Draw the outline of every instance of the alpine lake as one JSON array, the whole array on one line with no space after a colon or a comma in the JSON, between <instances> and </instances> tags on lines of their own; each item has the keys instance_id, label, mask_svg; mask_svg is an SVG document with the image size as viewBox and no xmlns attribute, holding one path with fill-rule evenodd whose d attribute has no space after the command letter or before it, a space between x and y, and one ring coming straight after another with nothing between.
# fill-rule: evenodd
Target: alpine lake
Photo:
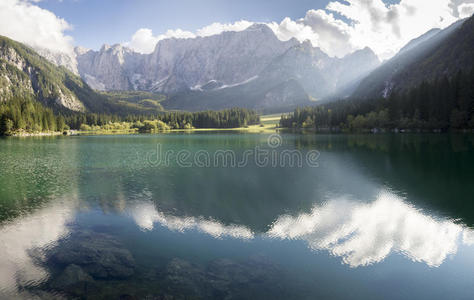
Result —
<instances>
[{"instance_id":1,"label":"alpine lake","mask_svg":"<svg viewBox=\"0 0 474 300\"><path fill-rule=\"evenodd\" d=\"M157 134L0 138L0 299L363 299L474 299L474 134L369 134L363 135L282 133L278 134L217 131Z\"/></svg>"}]
</instances>

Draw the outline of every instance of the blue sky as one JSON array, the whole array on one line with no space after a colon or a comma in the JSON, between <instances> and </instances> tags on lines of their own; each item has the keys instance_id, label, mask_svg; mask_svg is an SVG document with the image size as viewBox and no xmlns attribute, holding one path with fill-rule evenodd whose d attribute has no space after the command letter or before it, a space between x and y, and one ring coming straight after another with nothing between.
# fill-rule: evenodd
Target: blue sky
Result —
<instances>
[{"instance_id":1,"label":"blue sky","mask_svg":"<svg viewBox=\"0 0 474 300\"><path fill-rule=\"evenodd\" d=\"M160 40L172 37L177 38L186 38L218 34L223 31L242 31L254 22L266 23L280 40L295 38L301 41L309 40L314 47L318 47L329 55L341 57L356 50L369 46L382 60L391 57L408 42L433 28L445 28L455 21L472 15L474 11L474 0L290 0L28 0L0 0L0 34L27 44L38 49L43 48L57 52L73 53L73 46L83 46L87 48L98 49L105 43L110 44L120 43L140 53L151 53Z\"/></svg>"},{"instance_id":2,"label":"blue sky","mask_svg":"<svg viewBox=\"0 0 474 300\"><path fill-rule=\"evenodd\" d=\"M155 34L163 33L169 29L179 28L184 30L193 31L215 22L228 23L243 19L256 22L269 22L274 21L279 22L285 18L298 19L303 17L308 10L324 8L329 1L323 0L173 0L65 0L61 2L56 0L48 0L37 3L39 6L53 12L59 17L63 18L75 28L67 34L73 36L76 43L85 47L97 49L104 43L110 44L127 41L140 28L151 28Z\"/></svg>"}]
</instances>

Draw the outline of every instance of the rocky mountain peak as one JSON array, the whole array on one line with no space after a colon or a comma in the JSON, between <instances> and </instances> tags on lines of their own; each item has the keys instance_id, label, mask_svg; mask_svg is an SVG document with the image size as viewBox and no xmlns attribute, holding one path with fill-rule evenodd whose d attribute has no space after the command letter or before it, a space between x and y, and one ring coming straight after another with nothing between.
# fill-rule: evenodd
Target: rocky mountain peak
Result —
<instances>
[{"instance_id":1,"label":"rocky mountain peak","mask_svg":"<svg viewBox=\"0 0 474 300\"><path fill-rule=\"evenodd\" d=\"M244 30L247 31L257 31L269 33L268 32L274 33L273 32L269 26L265 24L259 23L255 23L249 26L249 27Z\"/></svg>"},{"instance_id":2,"label":"rocky mountain peak","mask_svg":"<svg viewBox=\"0 0 474 300\"><path fill-rule=\"evenodd\" d=\"M77 55L75 56L79 55L83 55L88 52L92 50L81 46L78 46L74 48L74 53Z\"/></svg>"},{"instance_id":3,"label":"rocky mountain peak","mask_svg":"<svg viewBox=\"0 0 474 300\"><path fill-rule=\"evenodd\" d=\"M348 54L342 58L345 60L364 60L365 62L369 61L373 61L370 63L380 63L378 56L374 53L372 49L368 47L365 47L365 48L357 50L352 53Z\"/></svg>"},{"instance_id":4,"label":"rocky mountain peak","mask_svg":"<svg viewBox=\"0 0 474 300\"><path fill-rule=\"evenodd\" d=\"M112 47L108 44L103 44L99 51L102 52L104 52L110 49Z\"/></svg>"},{"instance_id":5,"label":"rocky mountain peak","mask_svg":"<svg viewBox=\"0 0 474 300\"><path fill-rule=\"evenodd\" d=\"M313 46L310 40L308 39L307 39L301 43L301 47L305 49L312 49L313 47Z\"/></svg>"}]
</instances>

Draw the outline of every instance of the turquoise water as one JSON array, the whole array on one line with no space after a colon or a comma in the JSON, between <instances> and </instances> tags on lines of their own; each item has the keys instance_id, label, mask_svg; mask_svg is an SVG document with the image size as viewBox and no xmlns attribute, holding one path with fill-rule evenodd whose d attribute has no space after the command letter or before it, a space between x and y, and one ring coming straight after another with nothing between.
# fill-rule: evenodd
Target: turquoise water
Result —
<instances>
[{"instance_id":1,"label":"turquoise water","mask_svg":"<svg viewBox=\"0 0 474 300\"><path fill-rule=\"evenodd\" d=\"M36 298L146 299L221 298L311 299L320 298L343 299L471 299L474 295L474 135L319 135L283 134L279 135L217 132L185 134L19 138L0 138L0 298ZM256 152L261 152L260 161L255 160Z\"/></svg>"}]
</instances>

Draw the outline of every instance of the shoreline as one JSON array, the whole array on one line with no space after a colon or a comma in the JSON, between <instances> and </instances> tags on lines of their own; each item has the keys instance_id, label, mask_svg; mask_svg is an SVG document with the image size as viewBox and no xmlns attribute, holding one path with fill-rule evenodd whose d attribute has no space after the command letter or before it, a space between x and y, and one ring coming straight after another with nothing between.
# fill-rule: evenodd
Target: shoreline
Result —
<instances>
[{"instance_id":1,"label":"shoreline","mask_svg":"<svg viewBox=\"0 0 474 300\"><path fill-rule=\"evenodd\" d=\"M13 137L37 137L60 136L73 136L96 135L113 135L156 134L160 134L180 132L187 133L198 132L235 131L239 131L253 133L267 133L276 132L280 129L275 126L267 126L253 125L248 127L230 128L204 128L182 129L174 129L162 131L152 132L140 132L137 130L110 130L84 131L74 130L63 132L37 132L31 133L27 132L15 133L8 136Z\"/></svg>"},{"instance_id":2,"label":"shoreline","mask_svg":"<svg viewBox=\"0 0 474 300\"><path fill-rule=\"evenodd\" d=\"M47 136L55 136L64 135L64 133L62 132L22 132L18 133L15 133L9 136L14 137L30 137Z\"/></svg>"},{"instance_id":3,"label":"shoreline","mask_svg":"<svg viewBox=\"0 0 474 300\"><path fill-rule=\"evenodd\" d=\"M88 131L68 131L66 135L64 132L50 132L28 133L16 133L6 137L17 137L21 138L26 137L34 137L81 136L115 135L127 135L158 134L181 133L210 132L235 132L252 133L256 134L285 132L307 134L330 134L337 135L341 134L356 135L366 134L367 135L392 134L402 135L407 134L449 134L453 133L460 134L470 134L474 133L474 130L459 130L437 131L417 130L395 131L379 131L375 132L371 131L323 131L303 129L270 127L266 126L262 127L258 126L235 128L206 128L184 129L173 129L164 131L150 132L140 132L137 130L132 130Z\"/></svg>"}]
</instances>

